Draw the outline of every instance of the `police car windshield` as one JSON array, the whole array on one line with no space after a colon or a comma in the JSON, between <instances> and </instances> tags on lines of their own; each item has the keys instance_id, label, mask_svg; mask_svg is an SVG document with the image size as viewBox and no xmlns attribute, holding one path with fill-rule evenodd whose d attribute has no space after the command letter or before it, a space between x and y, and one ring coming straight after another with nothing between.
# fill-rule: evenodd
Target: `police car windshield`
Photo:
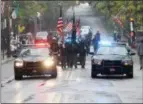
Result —
<instances>
[{"instance_id":1,"label":"police car windshield","mask_svg":"<svg viewBox=\"0 0 143 104\"><path fill-rule=\"evenodd\" d=\"M97 51L97 55L127 55L128 53L127 49L125 47L121 46L117 46L115 47L100 47Z\"/></svg>"},{"instance_id":2,"label":"police car windshield","mask_svg":"<svg viewBox=\"0 0 143 104\"><path fill-rule=\"evenodd\" d=\"M50 51L49 50L48 48L28 48L30 49L25 49L22 51L21 52L21 56L49 56Z\"/></svg>"}]
</instances>

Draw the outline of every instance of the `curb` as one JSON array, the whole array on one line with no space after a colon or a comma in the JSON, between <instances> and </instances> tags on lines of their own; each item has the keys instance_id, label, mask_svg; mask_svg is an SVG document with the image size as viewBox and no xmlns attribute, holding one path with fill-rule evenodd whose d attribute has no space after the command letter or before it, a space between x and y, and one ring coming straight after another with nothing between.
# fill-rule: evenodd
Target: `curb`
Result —
<instances>
[{"instance_id":1,"label":"curb","mask_svg":"<svg viewBox=\"0 0 143 104\"><path fill-rule=\"evenodd\" d=\"M5 60L1 60L1 64L5 64L15 59L13 58L12 58Z\"/></svg>"},{"instance_id":2,"label":"curb","mask_svg":"<svg viewBox=\"0 0 143 104\"><path fill-rule=\"evenodd\" d=\"M11 77L1 82L1 87L4 87L5 85L6 84L12 82L14 78L14 76L11 76Z\"/></svg>"}]
</instances>

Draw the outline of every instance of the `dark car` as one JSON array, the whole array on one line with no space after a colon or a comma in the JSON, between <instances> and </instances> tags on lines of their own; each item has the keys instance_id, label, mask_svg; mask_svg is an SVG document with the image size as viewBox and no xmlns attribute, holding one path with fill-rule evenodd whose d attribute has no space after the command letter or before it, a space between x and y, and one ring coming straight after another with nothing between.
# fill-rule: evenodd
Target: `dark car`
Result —
<instances>
[{"instance_id":1,"label":"dark car","mask_svg":"<svg viewBox=\"0 0 143 104\"><path fill-rule=\"evenodd\" d=\"M49 48L45 47L41 47L31 46L26 48L26 47L21 50L19 54L13 56L17 58L15 59L14 63L14 66L15 80L21 80L23 77L23 75L29 75L27 76L38 75L42 75L49 74L54 78L58 77L57 76L57 69L54 57L53 58L50 54L50 52Z\"/></svg>"},{"instance_id":2,"label":"dark car","mask_svg":"<svg viewBox=\"0 0 143 104\"><path fill-rule=\"evenodd\" d=\"M125 75L129 78L133 78L133 61L131 56L135 54L136 53L134 53L130 50L129 49L126 45L116 45L110 46L106 45L108 46L100 46L97 51L93 56L92 58L92 62L91 77L93 78L97 77L97 76L99 73L103 75L116 75L121 74L119 75L127 74Z\"/></svg>"}]
</instances>

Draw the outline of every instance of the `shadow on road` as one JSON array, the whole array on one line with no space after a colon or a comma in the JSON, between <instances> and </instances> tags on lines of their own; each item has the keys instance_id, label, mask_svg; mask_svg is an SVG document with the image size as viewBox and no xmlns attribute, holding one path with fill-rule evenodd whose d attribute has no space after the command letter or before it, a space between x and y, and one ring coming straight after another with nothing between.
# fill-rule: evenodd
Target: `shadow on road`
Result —
<instances>
[{"instance_id":1,"label":"shadow on road","mask_svg":"<svg viewBox=\"0 0 143 104\"><path fill-rule=\"evenodd\" d=\"M28 77L30 76L26 77L23 77L22 81L23 80L46 80L55 79L57 78L53 78L50 76L36 76Z\"/></svg>"},{"instance_id":2,"label":"shadow on road","mask_svg":"<svg viewBox=\"0 0 143 104\"><path fill-rule=\"evenodd\" d=\"M112 79L120 80L131 79L126 77L127 76L97 76L96 79L101 79L114 80Z\"/></svg>"}]
</instances>

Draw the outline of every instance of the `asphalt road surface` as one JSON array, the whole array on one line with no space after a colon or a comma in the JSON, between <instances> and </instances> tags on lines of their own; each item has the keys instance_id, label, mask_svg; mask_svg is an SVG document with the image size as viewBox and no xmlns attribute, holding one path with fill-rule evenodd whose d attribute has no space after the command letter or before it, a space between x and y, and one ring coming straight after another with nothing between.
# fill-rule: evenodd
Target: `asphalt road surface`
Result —
<instances>
[{"instance_id":1,"label":"asphalt road surface","mask_svg":"<svg viewBox=\"0 0 143 104\"><path fill-rule=\"evenodd\" d=\"M134 77L133 79L129 79L121 77L100 77L96 79L92 79L90 73L91 75L91 61L90 63L91 56L87 56L86 64L86 68L82 70L80 66L78 66L78 69L70 69L62 70L59 66L58 69L58 75L57 79L51 79L47 77L27 78L21 81L15 81L13 78L13 61L7 63L2 65L2 80L3 84L1 87L1 97L2 103L141 103L143 102L142 97L142 72L139 68L139 63L137 55L133 57L134 63ZM78 11L78 15L81 11L85 12L81 15L87 15L87 16L85 16L81 17L82 25L89 25L93 27L95 33L99 28L103 33L107 33L103 26L100 20L100 19L90 15L89 17L88 14L92 14L91 8L87 5L81 5L81 7L77 7L75 11ZM107 38L109 36L103 36L103 38Z\"/></svg>"}]
</instances>

